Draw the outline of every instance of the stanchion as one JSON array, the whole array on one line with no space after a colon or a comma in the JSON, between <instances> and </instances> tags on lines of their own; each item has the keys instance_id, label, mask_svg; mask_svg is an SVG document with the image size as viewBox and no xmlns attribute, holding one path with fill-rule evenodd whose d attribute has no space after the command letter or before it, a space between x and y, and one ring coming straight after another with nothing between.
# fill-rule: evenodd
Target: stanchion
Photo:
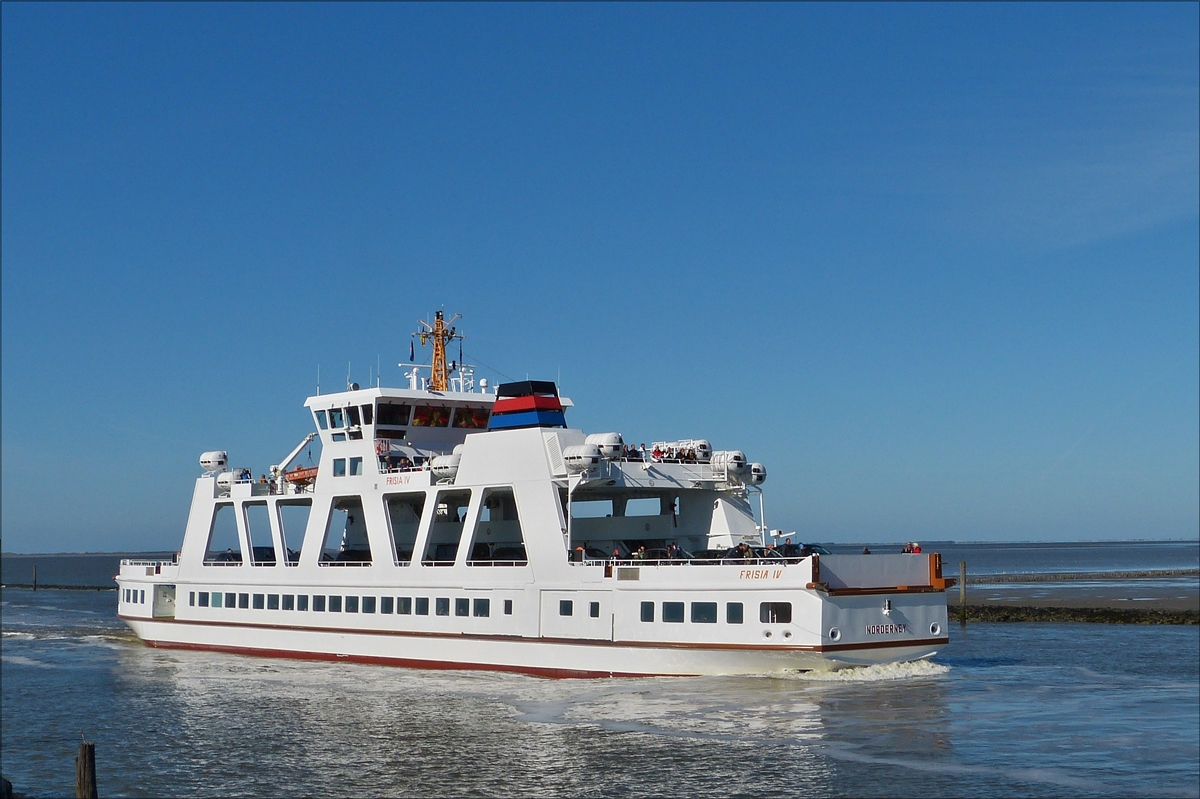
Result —
<instances>
[{"instance_id":1,"label":"stanchion","mask_svg":"<svg viewBox=\"0 0 1200 799\"><path fill-rule=\"evenodd\" d=\"M91 742L82 742L79 746L76 762L76 782L75 793L76 799L98 799L95 765L95 744Z\"/></svg>"},{"instance_id":2,"label":"stanchion","mask_svg":"<svg viewBox=\"0 0 1200 799\"><path fill-rule=\"evenodd\" d=\"M966 586L967 582L966 571L966 561L960 561L959 568L959 586L960 622L964 627L966 624Z\"/></svg>"}]
</instances>

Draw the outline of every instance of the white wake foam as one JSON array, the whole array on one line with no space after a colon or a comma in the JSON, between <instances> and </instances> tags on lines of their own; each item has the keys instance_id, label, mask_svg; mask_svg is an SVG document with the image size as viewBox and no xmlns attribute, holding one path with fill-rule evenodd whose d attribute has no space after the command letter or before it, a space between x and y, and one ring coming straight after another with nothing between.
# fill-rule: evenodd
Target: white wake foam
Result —
<instances>
[{"instance_id":1,"label":"white wake foam","mask_svg":"<svg viewBox=\"0 0 1200 799\"><path fill-rule=\"evenodd\" d=\"M915 661L879 664L867 666L846 668L830 671L813 671L797 673L789 676L799 680L823 682L867 682L890 681L937 676L948 674L951 667L924 659Z\"/></svg>"}]
</instances>

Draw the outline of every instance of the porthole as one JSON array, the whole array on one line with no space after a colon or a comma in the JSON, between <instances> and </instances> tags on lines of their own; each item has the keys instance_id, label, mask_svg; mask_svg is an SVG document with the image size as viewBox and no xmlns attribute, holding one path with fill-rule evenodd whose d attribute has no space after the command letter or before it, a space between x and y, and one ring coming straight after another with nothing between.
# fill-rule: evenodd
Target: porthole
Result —
<instances>
[{"instance_id":1,"label":"porthole","mask_svg":"<svg viewBox=\"0 0 1200 799\"><path fill-rule=\"evenodd\" d=\"M832 627L828 633L828 637L833 641L838 641L841 636L840 630L836 627Z\"/></svg>"},{"instance_id":2,"label":"porthole","mask_svg":"<svg viewBox=\"0 0 1200 799\"><path fill-rule=\"evenodd\" d=\"M930 633L935 636L937 636L940 634L941 630L940 624L936 622L930 624Z\"/></svg>"},{"instance_id":3,"label":"porthole","mask_svg":"<svg viewBox=\"0 0 1200 799\"><path fill-rule=\"evenodd\" d=\"M783 637L790 640L792 637L792 632L789 630L785 630L783 633Z\"/></svg>"},{"instance_id":4,"label":"porthole","mask_svg":"<svg viewBox=\"0 0 1200 799\"><path fill-rule=\"evenodd\" d=\"M772 632L769 630L765 630L762 636L766 639L770 639L772 636Z\"/></svg>"}]
</instances>

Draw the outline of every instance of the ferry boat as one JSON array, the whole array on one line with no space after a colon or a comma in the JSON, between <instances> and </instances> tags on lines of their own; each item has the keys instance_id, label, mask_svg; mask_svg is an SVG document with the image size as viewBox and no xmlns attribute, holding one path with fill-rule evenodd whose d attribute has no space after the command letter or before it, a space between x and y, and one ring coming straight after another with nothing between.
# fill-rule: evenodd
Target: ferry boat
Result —
<instances>
[{"instance_id":1,"label":"ferry boat","mask_svg":"<svg viewBox=\"0 0 1200 799\"><path fill-rule=\"evenodd\" d=\"M946 589L938 554L836 555L770 544L761 512L766 469L737 450L714 451L702 438L633 447L618 432L587 434L566 424L571 403L552 382L529 380L490 386L467 366L446 362L446 344L459 336L440 311L417 335L434 348L430 367L409 364L407 388L357 386L306 399L313 428L284 459L256 478L248 467L231 467L225 450L204 452L180 551L169 561L123 560L118 574L119 616L149 646L432 668L504 670L559 677L737 674L817 670L928 658L948 643ZM315 438L321 443L318 463L292 467Z\"/></svg>"}]
</instances>

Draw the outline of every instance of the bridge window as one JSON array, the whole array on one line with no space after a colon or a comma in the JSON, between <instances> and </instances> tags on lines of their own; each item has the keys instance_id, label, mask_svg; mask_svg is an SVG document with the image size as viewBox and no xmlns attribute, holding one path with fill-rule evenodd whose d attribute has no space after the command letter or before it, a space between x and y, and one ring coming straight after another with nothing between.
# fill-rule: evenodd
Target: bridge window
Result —
<instances>
[{"instance_id":1,"label":"bridge window","mask_svg":"<svg viewBox=\"0 0 1200 799\"><path fill-rule=\"evenodd\" d=\"M377 425L386 426L394 426L398 427L408 425L411 411L411 406L407 404L398 404L381 402L378 406L377 421Z\"/></svg>"},{"instance_id":2,"label":"bridge window","mask_svg":"<svg viewBox=\"0 0 1200 799\"><path fill-rule=\"evenodd\" d=\"M314 412L319 428L323 430L328 428L326 411L320 410Z\"/></svg>"},{"instance_id":3,"label":"bridge window","mask_svg":"<svg viewBox=\"0 0 1200 799\"><path fill-rule=\"evenodd\" d=\"M359 565L372 562L371 553L361 498L357 496L335 498L333 503L327 524L320 559L322 565L354 563Z\"/></svg>"},{"instance_id":4,"label":"bridge window","mask_svg":"<svg viewBox=\"0 0 1200 799\"><path fill-rule=\"evenodd\" d=\"M341 409L330 409L329 414L330 426L334 429L339 429L345 427L343 412Z\"/></svg>"},{"instance_id":5,"label":"bridge window","mask_svg":"<svg viewBox=\"0 0 1200 799\"><path fill-rule=\"evenodd\" d=\"M509 488L490 488L485 490L469 551L468 563L488 565L524 565L528 562L514 492Z\"/></svg>"},{"instance_id":6,"label":"bridge window","mask_svg":"<svg viewBox=\"0 0 1200 799\"><path fill-rule=\"evenodd\" d=\"M206 565L233 565L242 563L242 550L235 517L233 504L223 503L216 506L210 529L210 533L204 561Z\"/></svg>"},{"instance_id":7,"label":"bridge window","mask_svg":"<svg viewBox=\"0 0 1200 799\"><path fill-rule=\"evenodd\" d=\"M361 424L358 406L351 406L345 409L350 426L360 426Z\"/></svg>"},{"instance_id":8,"label":"bridge window","mask_svg":"<svg viewBox=\"0 0 1200 799\"><path fill-rule=\"evenodd\" d=\"M385 499L393 544L395 562L407 564L411 561L414 547L425 504L425 493L420 493L388 495Z\"/></svg>"},{"instance_id":9,"label":"bridge window","mask_svg":"<svg viewBox=\"0 0 1200 799\"><path fill-rule=\"evenodd\" d=\"M765 602L760 604L760 622L765 623L790 623L792 619L792 608L790 602Z\"/></svg>"},{"instance_id":10,"label":"bridge window","mask_svg":"<svg viewBox=\"0 0 1200 799\"><path fill-rule=\"evenodd\" d=\"M453 418L453 426L457 428L484 429L488 428L490 414L487 409L481 408L458 407L454 409Z\"/></svg>"},{"instance_id":11,"label":"bridge window","mask_svg":"<svg viewBox=\"0 0 1200 799\"><path fill-rule=\"evenodd\" d=\"M429 532L423 563L427 565L450 565L454 563L463 531L472 493L468 490L439 491L435 507L435 513Z\"/></svg>"},{"instance_id":12,"label":"bridge window","mask_svg":"<svg viewBox=\"0 0 1200 799\"><path fill-rule=\"evenodd\" d=\"M449 425L451 414L451 408L442 406L418 405L413 415L412 425L418 427L445 427Z\"/></svg>"}]
</instances>

